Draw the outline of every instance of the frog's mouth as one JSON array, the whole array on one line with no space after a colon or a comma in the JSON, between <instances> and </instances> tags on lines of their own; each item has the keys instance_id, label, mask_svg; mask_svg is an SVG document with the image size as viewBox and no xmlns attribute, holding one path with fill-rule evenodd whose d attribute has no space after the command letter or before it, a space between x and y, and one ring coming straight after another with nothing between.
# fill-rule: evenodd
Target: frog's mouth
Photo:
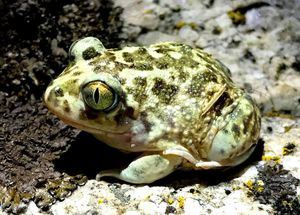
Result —
<instances>
[{"instance_id":1,"label":"frog's mouth","mask_svg":"<svg viewBox=\"0 0 300 215\"><path fill-rule=\"evenodd\" d=\"M97 124L94 120L84 120L78 119L78 113L77 115L69 113L65 113L64 111L59 108L55 107L50 103L50 104L44 99L44 104L48 107L49 111L55 115L64 122L64 123L76 128L96 135L106 135L110 134L127 135L130 133L131 123L129 120L124 123L121 124L108 127L101 124ZM90 123L94 121L94 124Z\"/></svg>"},{"instance_id":2,"label":"frog's mouth","mask_svg":"<svg viewBox=\"0 0 300 215\"><path fill-rule=\"evenodd\" d=\"M120 125L111 130L107 130L101 129L101 125L98 127L87 125L80 121L76 121L70 117L67 116L55 108L45 102L46 106L48 107L49 111L55 115L60 119L66 124L89 133L93 134L96 138L109 145L112 147L123 150L133 152L139 152L147 150L152 151L157 149L153 146L146 143L148 142L143 139L139 140L135 139L136 134L133 133L131 129L134 122L130 121L124 125ZM145 136L142 131L142 136Z\"/></svg>"}]
</instances>

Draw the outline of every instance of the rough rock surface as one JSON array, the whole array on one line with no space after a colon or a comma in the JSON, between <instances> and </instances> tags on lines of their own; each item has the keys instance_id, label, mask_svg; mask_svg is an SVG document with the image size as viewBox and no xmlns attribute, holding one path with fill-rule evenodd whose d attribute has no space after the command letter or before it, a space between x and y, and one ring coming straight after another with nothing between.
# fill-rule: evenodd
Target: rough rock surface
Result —
<instances>
[{"instance_id":1,"label":"rough rock surface","mask_svg":"<svg viewBox=\"0 0 300 215\"><path fill-rule=\"evenodd\" d=\"M285 1L275 0L264 1L250 0L234 0L230 1L212 0L129 0L99 1L95 0L83 1L72 0L60 1L17 1L13 3L3 0L0 4L1 19L0 32L1 51L0 60L1 69L0 92L1 113L0 154L0 213L51 214L234 214L300 214L300 53L300 1L296 0ZM42 105L41 96L48 82L66 66L68 47L72 41L87 35L99 37L107 47L120 47L126 44L137 44L146 45L160 41L180 41L196 47L201 47L215 56L230 68L234 81L247 90L258 102L263 113L262 128L260 144L253 156L241 166L224 171L177 172L151 185L132 185L111 179L98 182L93 179L100 169L116 166L121 162L130 160L131 156L123 154L98 143L89 135L66 126L49 113ZM112 156L118 158L107 165Z\"/></svg>"}]
</instances>

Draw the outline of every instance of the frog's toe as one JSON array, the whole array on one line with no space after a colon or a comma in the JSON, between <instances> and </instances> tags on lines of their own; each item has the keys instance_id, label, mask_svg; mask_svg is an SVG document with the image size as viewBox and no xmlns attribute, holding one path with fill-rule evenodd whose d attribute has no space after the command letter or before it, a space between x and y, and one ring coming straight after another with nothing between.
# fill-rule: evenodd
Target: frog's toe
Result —
<instances>
[{"instance_id":1,"label":"frog's toe","mask_svg":"<svg viewBox=\"0 0 300 215\"><path fill-rule=\"evenodd\" d=\"M127 182L136 184L151 183L168 175L174 171L178 165L182 162L182 158L177 156L171 155L167 155L153 154L151 155L145 155L140 157L129 164L128 167L122 170L108 170L100 172L96 177L97 180L99 180L103 177L108 176L117 178Z\"/></svg>"}]
</instances>

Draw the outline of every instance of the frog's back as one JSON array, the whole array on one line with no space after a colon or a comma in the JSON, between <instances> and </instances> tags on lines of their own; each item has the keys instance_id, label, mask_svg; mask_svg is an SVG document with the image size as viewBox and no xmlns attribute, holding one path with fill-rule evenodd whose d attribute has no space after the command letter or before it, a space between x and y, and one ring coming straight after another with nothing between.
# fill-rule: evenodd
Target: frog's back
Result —
<instances>
[{"instance_id":1,"label":"frog's back","mask_svg":"<svg viewBox=\"0 0 300 215\"><path fill-rule=\"evenodd\" d=\"M108 50L101 55L90 62L90 65L93 65L95 73L108 72L114 75L122 84L127 95L131 93L135 100L142 103L145 99L145 94L151 98L158 97L159 102L172 105L176 104L181 95L195 99L203 103L210 101L216 91L225 85L229 87L234 87L230 77L228 68L205 52L200 49L194 49L187 45L171 42L152 45L148 47L126 47L120 50Z\"/></svg>"},{"instance_id":2,"label":"frog's back","mask_svg":"<svg viewBox=\"0 0 300 215\"><path fill-rule=\"evenodd\" d=\"M163 135L167 138L175 139L180 144L185 146L190 145L194 145L194 142L200 143L207 133L214 118L219 115L222 108L231 104L235 97L240 96L231 92L236 90L229 76L229 70L222 64L200 49L194 49L189 46L177 43L162 43L144 47L126 47L121 50L108 50L98 58L89 63L95 66L95 72L109 71L121 82L123 89L126 93L126 104L138 112L140 118L146 125L149 141L159 138ZM222 104L217 103L210 112L212 104L220 97Z\"/></svg>"}]
</instances>

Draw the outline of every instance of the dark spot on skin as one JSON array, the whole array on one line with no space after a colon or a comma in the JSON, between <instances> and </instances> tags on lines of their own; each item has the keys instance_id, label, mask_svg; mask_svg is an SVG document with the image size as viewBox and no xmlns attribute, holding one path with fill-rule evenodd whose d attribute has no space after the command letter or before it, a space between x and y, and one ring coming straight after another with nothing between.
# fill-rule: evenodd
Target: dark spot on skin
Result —
<instances>
[{"instance_id":1,"label":"dark spot on skin","mask_svg":"<svg viewBox=\"0 0 300 215\"><path fill-rule=\"evenodd\" d=\"M163 158L159 156L154 160L154 165L153 163L154 167L158 167L163 161Z\"/></svg>"},{"instance_id":2,"label":"dark spot on skin","mask_svg":"<svg viewBox=\"0 0 300 215\"><path fill-rule=\"evenodd\" d=\"M141 48L137 48L139 49L136 51L138 55L143 55L147 54L147 49L143 47L139 47Z\"/></svg>"},{"instance_id":3,"label":"dark spot on skin","mask_svg":"<svg viewBox=\"0 0 300 215\"><path fill-rule=\"evenodd\" d=\"M134 60L132 54L131 54L128 52L124 52L123 51L122 56L124 60L124 61L129 62L133 62Z\"/></svg>"},{"instance_id":4,"label":"dark spot on skin","mask_svg":"<svg viewBox=\"0 0 300 215\"><path fill-rule=\"evenodd\" d=\"M151 90L159 99L162 102L166 104L170 104L174 97L177 93L179 89L178 86L170 84L166 84L166 83L163 79L159 78L155 78L154 81L154 85Z\"/></svg>"},{"instance_id":5,"label":"dark spot on skin","mask_svg":"<svg viewBox=\"0 0 300 215\"><path fill-rule=\"evenodd\" d=\"M178 65L183 65L188 67L193 68L197 67L199 64L199 62L198 62L194 60L193 60L191 56L182 56L178 61Z\"/></svg>"},{"instance_id":6,"label":"dark spot on skin","mask_svg":"<svg viewBox=\"0 0 300 215\"><path fill-rule=\"evenodd\" d=\"M146 132L150 132L151 130L152 125L149 121L148 119L147 121L147 112L141 112L140 117L140 118L143 123L145 127Z\"/></svg>"},{"instance_id":7,"label":"dark spot on skin","mask_svg":"<svg viewBox=\"0 0 300 215\"><path fill-rule=\"evenodd\" d=\"M79 119L82 120L86 120L87 119L86 116L85 111L82 109L80 109L79 112Z\"/></svg>"},{"instance_id":8,"label":"dark spot on skin","mask_svg":"<svg viewBox=\"0 0 300 215\"><path fill-rule=\"evenodd\" d=\"M71 79L67 81L61 86L65 89L66 89L69 94L74 96L78 96L79 92L79 88L73 87L76 86L76 82L79 80L76 79Z\"/></svg>"},{"instance_id":9,"label":"dark spot on skin","mask_svg":"<svg viewBox=\"0 0 300 215\"><path fill-rule=\"evenodd\" d=\"M193 76L192 75L192 80L190 85L188 89L188 92L191 96L196 97L200 97L202 94L202 92L205 92L205 96L208 96L209 94L210 93L206 90L212 88L207 88L206 85L213 82L214 83L219 83L215 74L207 70L204 71ZM213 96L214 92L211 92L211 96Z\"/></svg>"},{"instance_id":10,"label":"dark spot on skin","mask_svg":"<svg viewBox=\"0 0 300 215\"><path fill-rule=\"evenodd\" d=\"M156 49L156 52L161 54L165 54L164 55L171 51L174 51L174 49L172 49L168 46L159 46L159 49Z\"/></svg>"},{"instance_id":11,"label":"dark spot on skin","mask_svg":"<svg viewBox=\"0 0 300 215\"><path fill-rule=\"evenodd\" d=\"M225 129L222 131L226 134L228 134L229 133L227 129Z\"/></svg>"},{"instance_id":12,"label":"dark spot on skin","mask_svg":"<svg viewBox=\"0 0 300 215\"><path fill-rule=\"evenodd\" d=\"M222 149L218 152L222 155L226 154L225 153L225 150L223 149Z\"/></svg>"},{"instance_id":13,"label":"dark spot on skin","mask_svg":"<svg viewBox=\"0 0 300 215\"><path fill-rule=\"evenodd\" d=\"M178 77L180 81L184 82L188 79L189 75L189 73L184 71L183 68L179 68L177 69L178 75Z\"/></svg>"},{"instance_id":14,"label":"dark spot on skin","mask_svg":"<svg viewBox=\"0 0 300 215\"><path fill-rule=\"evenodd\" d=\"M132 168L132 174L133 174L138 177L141 175L144 175L146 170L141 167L139 168Z\"/></svg>"},{"instance_id":15,"label":"dark spot on skin","mask_svg":"<svg viewBox=\"0 0 300 215\"><path fill-rule=\"evenodd\" d=\"M166 69L172 67L174 67L176 64L176 59L172 58L169 54L165 54L165 55L155 60L154 63L155 66L160 69ZM182 65L181 66L182 68Z\"/></svg>"},{"instance_id":16,"label":"dark spot on skin","mask_svg":"<svg viewBox=\"0 0 300 215\"><path fill-rule=\"evenodd\" d=\"M135 119L134 114L134 108L133 108L129 106L128 106L125 111L124 114L126 116L132 119Z\"/></svg>"},{"instance_id":17,"label":"dark spot on skin","mask_svg":"<svg viewBox=\"0 0 300 215\"><path fill-rule=\"evenodd\" d=\"M77 76L83 73L81 71L77 71L75 72L71 75L76 76Z\"/></svg>"},{"instance_id":18,"label":"dark spot on skin","mask_svg":"<svg viewBox=\"0 0 300 215\"><path fill-rule=\"evenodd\" d=\"M64 100L63 105L63 107L64 111L68 113L69 111L70 113L70 108L69 104L67 100Z\"/></svg>"},{"instance_id":19,"label":"dark spot on skin","mask_svg":"<svg viewBox=\"0 0 300 215\"><path fill-rule=\"evenodd\" d=\"M239 135L240 137L240 128L237 124L233 124L232 126L232 130L238 138Z\"/></svg>"},{"instance_id":20,"label":"dark spot on skin","mask_svg":"<svg viewBox=\"0 0 300 215\"><path fill-rule=\"evenodd\" d=\"M153 67L148 63L142 63L136 62L138 63L134 63L134 68L137 70L153 70Z\"/></svg>"},{"instance_id":21,"label":"dark spot on skin","mask_svg":"<svg viewBox=\"0 0 300 215\"><path fill-rule=\"evenodd\" d=\"M90 119L90 120L98 118L99 114L99 112L98 112L94 110L93 110L87 106L85 106L85 109L84 114L86 117L84 118L89 119Z\"/></svg>"},{"instance_id":22,"label":"dark spot on skin","mask_svg":"<svg viewBox=\"0 0 300 215\"><path fill-rule=\"evenodd\" d=\"M250 115L244 116L243 119L243 123L244 127L242 132L245 134L247 133L250 128L249 129L250 121L251 123L253 113Z\"/></svg>"},{"instance_id":23,"label":"dark spot on skin","mask_svg":"<svg viewBox=\"0 0 300 215\"><path fill-rule=\"evenodd\" d=\"M137 77L133 79L134 88L128 88L126 89L128 93L132 94L135 100L141 105L146 101L147 97L148 97L146 92L147 82L147 78Z\"/></svg>"},{"instance_id":24,"label":"dark spot on skin","mask_svg":"<svg viewBox=\"0 0 300 215\"><path fill-rule=\"evenodd\" d=\"M127 120L125 119L128 118L135 120L137 118L134 115L134 109L132 107L128 106L125 110L123 109L122 109L119 111L117 113L114 117L114 121L118 124L116 125L121 125L121 126L125 124Z\"/></svg>"},{"instance_id":25,"label":"dark spot on skin","mask_svg":"<svg viewBox=\"0 0 300 215\"><path fill-rule=\"evenodd\" d=\"M87 48L84 52L83 50L82 56L84 60L88 60L95 57L99 54L95 49L94 47L91 47Z\"/></svg>"},{"instance_id":26,"label":"dark spot on skin","mask_svg":"<svg viewBox=\"0 0 300 215\"><path fill-rule=\"evenodd\" d=\"M155 66L159 69L163 70L169 68L169 64L167 62L159 61L159 60L155 62Z\"/></svg>"},{"instance_id":27,"label":"dark spot on skin","mask_svg":"<svg viewBox=\"0 0 300 215\"><path fill-rule=\"evenodd\" d=\"M246 147L243 143L242 149L241 147L241 151L243 151L247 148Z\"/></svg>"},{"instance_id":28,"label":"dark spot on skin","mask_svg":"<svg viewBox=\"0 0 300 215\"><path fill-rule=\"evenodd\" d=\"M115 61L116 59L116 57L114 53L109 51L106 51L105 53L105 57L109 58L110 61Z\"/></svg>"},{"instance_id":29,"label":"dark spot on skin","mask_svg":"<svg viewBox=\"0 0 300 215\"><path fill-rule=\"evenodd\" d=\"M54 93L56 97L60 97L64 96L64 94L63 90L59 87L56 87L52 90L54 90Z\"/></svg>"},{"instance_id":30,"label":"dark spot on skin","mask_svg":"<svg viewBox=\"0 0 300 215\"><path fill-rule=\"evenodd\" d=\"M146 87L147 86L147 82L146 78L139 77L135 77L137 78L134 78L133 83L138 86Z\"/></svg>"}]
</instances>

